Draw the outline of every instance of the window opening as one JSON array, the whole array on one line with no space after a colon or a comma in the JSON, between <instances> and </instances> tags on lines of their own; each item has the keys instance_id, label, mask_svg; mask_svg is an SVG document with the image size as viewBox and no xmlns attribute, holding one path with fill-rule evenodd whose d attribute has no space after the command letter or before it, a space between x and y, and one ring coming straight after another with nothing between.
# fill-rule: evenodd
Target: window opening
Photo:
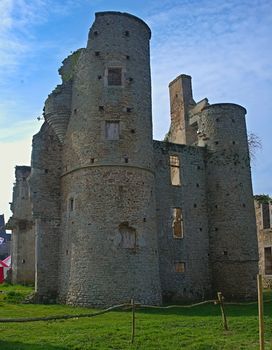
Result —
<instances>
[{"instance_id":1,"label":"window opening","mask_svg":"<svg viewBox=\"0 0 272 350\"><path fill-rule=\"evenodd\" d=\"M184 235L183 228L183 221L181 208L173 208L172 211L172 221L173 237L179 239L183 238L183 233Z\"/></svg>"},{"instance_id":2,"label":"window opening","mask_svg":"<svg viewBox=\"0 0 272 350\"><path fill-rule=\"evenodd\" d=\"M269 203L263 203L262 206L262 213L263 225L263 229L269 229L271 225L270 218L270 216Z\"/></svg>"},{"instance_id":3,"label":"window opening","mask_svg":"<svg viewBox=\"0 0 272 350\"><path fill-rule=\"evenodd\" d=\"M121 86L122 84L122 68L108 68L108 86Z\"/></svg>"},{"instance_id":4,"label":"window opening","mask_svg":"<svg viewBox=\"0 0 272 350\"><path fill-rule=\"evenodd\" d=\"M182 273L186 272L185 271L185 263L183 262L175 262L175 272Z\"/></svg>"},{"instance_id":5,"label":"window opening","mask_svg":"<svg viewBox=\"0 0 272 350\"><path fill-rule=\"evenodd\" d=\"M272 258L271 247L265 247L264 249L265 265L265 274L270 275L272 275Z\"/></svg>"},{"instance_id":6,"label":"window opening","mask_svg":"<svg viewBox=\"0 0 272 350\"><path fill-rule=\"evenodd\" d=\"M124 222L119 225L119 231L121 235L121 246L122 248L131 249L136 249L136 229L130 226L128 222Z\"/></svg>"},{"instance_id":7,"label":"window opening","mask_svg":"<svg viewBox=\"0 0 272 350\"><path fill-rule=\"evenodd\" d=\"M107 140L119 140L120 132L120 128L119 121L106 121L105 128L105 135Z\"/></svg>"},{"instance_id":8,"label":"window opening","mask_svg":"<svg viewBox=\"0 0 272 350\"><path fill-rule=\"evenodd\" d=\"M74 199L72 198L70 198L69 203L69 209L70 211L74 211Z\"/></svg>"},{"instance_id":9,"label":"window opening","mask_svg":"<svg viewBox=\"0 0 272 350\"><path fill-rule=\"evenodd\" d=\"M179 157L177 156L170 156L170 165L171 183L172 185L177 186L181 184L180 181L180 168Z\"/></svg>"}]
</instances>

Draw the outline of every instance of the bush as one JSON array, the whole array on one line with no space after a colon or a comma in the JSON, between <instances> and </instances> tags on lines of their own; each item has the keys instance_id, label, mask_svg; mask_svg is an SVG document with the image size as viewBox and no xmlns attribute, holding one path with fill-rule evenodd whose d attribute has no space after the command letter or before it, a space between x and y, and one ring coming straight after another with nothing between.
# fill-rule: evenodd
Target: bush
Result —
<instances>
[{"instance_id":1,"label":"bush","mask_svg":"<svg viewBox=\"0 0 272 350\"><path fill-rule=\"evenodd\" d=\"M23 293L15 291L8 291L5 295L3 299L5 301L9 303L13 303L17 304L23 302L25 298L25 293Z\"/></svg>"}]
</instances>

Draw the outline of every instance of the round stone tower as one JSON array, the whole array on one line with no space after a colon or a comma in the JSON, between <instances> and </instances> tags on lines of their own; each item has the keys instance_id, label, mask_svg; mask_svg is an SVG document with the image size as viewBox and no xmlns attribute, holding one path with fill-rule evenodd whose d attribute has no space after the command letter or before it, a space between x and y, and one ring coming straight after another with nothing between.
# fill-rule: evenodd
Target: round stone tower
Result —
<instances>
[{"instance_id":1,"label":"round stone tower","mask_svg":"<svg viewBox=\"0 0 272 350\"><path fill-rule=\"evenodd\" d=\"M256 296L256 275L258 271L258 255L255 216L251 180L250 165L245 118L246 110L239 105L223 103L207 106L201 113L198 125L199 144L206 145L207 149L206 169L207 173L207 194L209 217L210 257L210 263L214 292L221 291L224 296L234 299L245 298L252 298Z\"/></svg>"},{"instance_id":2,"label":"round stone tower","mask_svg":"<svg viewBox=\"0 0 272 350\"><path fill-rule=\"evenodd\" d=\"M96 19L90 31L87 48L81 51L75 71L72 96L72 112L64 142L62 188L62 225L60 279L60 299L70 304L104 306L128 301L133 297L141 303L158 304L161 300L155 214L153 150L152 135L150 62L149 43L151 33L149 27L140 19L129 14L116 12L96 12Z\"/></svg>"}]
</instances>

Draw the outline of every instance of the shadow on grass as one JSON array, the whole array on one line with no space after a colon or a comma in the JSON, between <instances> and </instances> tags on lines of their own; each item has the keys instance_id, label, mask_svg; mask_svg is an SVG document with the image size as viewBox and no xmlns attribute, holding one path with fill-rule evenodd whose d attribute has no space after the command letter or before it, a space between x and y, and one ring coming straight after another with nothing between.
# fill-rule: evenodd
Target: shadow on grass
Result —
<instances>
[{"instance_id":1,"label":"shadow on grass","mask_svg":"<svg viewBox=\"0 0 272 350\"><path fill-rule=\"evenodd\" d=\"M5 350L66 350L69 348L65 347L54 346L47 344L40 345L38 344L31 344L18 342L6 341L1 341L0 339L0 349Z\"/></svg>"}]
</instances>

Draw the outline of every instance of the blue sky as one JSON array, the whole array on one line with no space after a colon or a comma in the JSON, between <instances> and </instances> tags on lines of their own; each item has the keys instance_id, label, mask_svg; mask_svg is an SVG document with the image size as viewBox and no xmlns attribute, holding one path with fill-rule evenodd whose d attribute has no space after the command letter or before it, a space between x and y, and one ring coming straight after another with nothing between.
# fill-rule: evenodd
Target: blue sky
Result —
<instances>
[{"instance_id":1,"label":"blue sky","mask_svg":"<svg viewBox=\"0 0 272 350\"><path fill-rule=\"evenodd\" d=\"M60 81L57 71L62 61L70 52L86 45L88 31L94 19L94 12L112 10L132 13L146 21L152 30L151 51L154 138L162 139L169 128L169 114L168 83L179 74L184 73L192 76L195 101L208 96L210 103L231 102L240 104L248 108L247 120L248 130L257 134L262 140L263 148L259 151L252 167L254 192L272 194L272 183L270 173L272 169L272 158L270 154L272 147L272 130L269 103L272 97L272 4L271 0L144 0L131 1L91 0L0 0L0 128L1 174L0 213L4 212L7 220L10 213L8 209L14 180L14 165L30 165L31 140L33 133L37 132L42 124L36 118L42 114L43 104L47 96Z\"/></svg>"}]
</instances>

